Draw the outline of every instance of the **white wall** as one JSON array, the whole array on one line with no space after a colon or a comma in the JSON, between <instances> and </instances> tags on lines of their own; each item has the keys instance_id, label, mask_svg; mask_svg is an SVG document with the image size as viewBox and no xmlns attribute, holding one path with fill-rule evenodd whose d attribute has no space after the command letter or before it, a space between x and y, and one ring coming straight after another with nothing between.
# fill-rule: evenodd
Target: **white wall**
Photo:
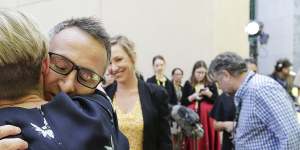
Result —
<instances>
[{"instance_id":1,"label":"white wall","mask_svg":"<svg viewBox=\"0 0 300 150\"><path fill-rule=\"evenodd\" d=\"M226 50L232 50L246 57L248 56L248 43L246 34L244 32L244 26L248 23L249 9L249 0L240 1L232 0L228 1L216 0L191 0L187 1L179 0L153 0L149 1L133 0L119 1L121 0L103 0L103 17L106 27L112 35L118 34L122 34L126 35L136 43L138 55L138 68L142 71L146 78L153 74L151 62L153 55L162 54L167 60L167 74L169 77L171 70L175 67L182 67L185 73L185 80L189 77L194 63L198 60L202 59L208 63L216 54Z\"/></svg>"},{"instance_id":2,"label":"white wall","mask_svg":"<svg viewBox=\"0 0 300 150\"><path fill-rule=\"evenodd\" d=\"M229 50L237 53L244 57L249 57L249 46L247 34L244 31L245 26L249 21L249 0L214 0L214 13L215 11L213 27L215 27L213 31L214 33L214 50L218 53Z\"/></svg>"},{"instance_id":3,"label":"white wall","mask_svg":"<svg viewBox=\"0 0 300 150\"><path fill-rule=\"evenodd\" d=\"M226 50L232 50L244 56L248 56L248 44L246 36L243 30L245 25L248 21L249 11L249 0L226 0L226 2L222 0L131 0L36 0L0 0L0 7L7 7L20 9L33 15L41 25L43 30L46 32L54 25L58 22L70 17L87 16L94 15L102 18L105 26L109 33L113 35L118 34L123 34L127 36L135 42L138 55L138 68L143 73L146 78L153 74L151 62L153 55L161 54L167 59L167 70L166 75L170 76L171 70L175 67L181 67L185 72L185 79L189 78L193 64L198 60L202 59L208 62L217 54Z\"/></svg>"},{"instance_id":4,"label":"white wall","mask_svg":"<svg viewBox=\"0 0 300 150\"><path fill-rule=\"evenodd\" d=\"M59 22L72 17L89 16L93 16L100 17L101 15L101 1L97 0L89 0L85 1L81 0L0 0L0 7L3 8L11 8L20 10L27 13L27 14L32 15L36 22L40 25L42 30L46 33L50 30L49 29Z\"/></svg>"},{"instance_id":5,"label":"white wall","mask_svg":"<svg viewBox=\"0 0 300 150\"><path fill-rule=\"evenodd\" d=\"M294 18L293 14L294 10L294 0L272 0L272 3L268 0L257 0L257 20L264 22L264 31L270 35L269 41L266 47L258 51L259 55L258 58L259 72L265 74L269 74L273 71L276 61L280 58L289 58L292 62L293 58L293 41L294 35L293 37Z\"/></svg>"}]
</instances>

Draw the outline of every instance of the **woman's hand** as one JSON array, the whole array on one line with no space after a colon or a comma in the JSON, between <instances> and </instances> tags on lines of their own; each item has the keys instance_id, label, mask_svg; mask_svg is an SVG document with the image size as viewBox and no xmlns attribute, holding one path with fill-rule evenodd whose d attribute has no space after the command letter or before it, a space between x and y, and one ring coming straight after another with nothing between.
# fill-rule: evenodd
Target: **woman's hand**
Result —
<instances>
[{"instance_id":1,"label":"woman's hand","mask_svg":"<svg viewBox=\"0 0 300 150\"><path fill-rule=\"evenodd\" d=\"M206 96L210 98L211 98L213 94L209 89L210 88L206 88L202 90L201 89L200 95L202 96Z\"/></svg>"},{"instance_id":2,"label":"woman's hand","mask_svg":"<svg viewBox=\"0 0 300 150\"><path fill-rule=\"evenodd\" d=\"M188 99L191 103L193 100L200 100L200 94L196 92L195 93L189 96Z\"/></svg>"},{"instance_id":3,"label":"woman's hand","mask_svg":"<svg viewBox=\"0 0 300 150\"><path fill-rule=\"evenodd\" d=\"M21 129L17 127L10 125L2 125L4 126L0 126L0 150L24 150L28 148L28 143L23 140L19 138L5 138L5 137L19 134L21 133Z\"/></svg>"}]
</instances>

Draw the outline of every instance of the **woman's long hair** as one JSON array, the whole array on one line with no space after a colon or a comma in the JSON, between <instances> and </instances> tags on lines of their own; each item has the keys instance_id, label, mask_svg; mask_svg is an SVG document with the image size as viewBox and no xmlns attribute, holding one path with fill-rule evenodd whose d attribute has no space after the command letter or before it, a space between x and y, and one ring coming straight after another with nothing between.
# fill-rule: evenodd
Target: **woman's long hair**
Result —
<instances>
[{"instance_id":1,"label":"woman's long hair","mask_svg":"<svg viewBox=\"0 0 300 150\"><path fill-rule=\"evenodd\" d=\"M192 73L190 79L191 84L194 88L196 84L200 82L198 81L197 81L195 77L195 73L196 69L203 67L204 68L207 70L207 66L205 62L202 60L200 60L196 62L193 67ZM204 79L201 81L204 85L206 85L210 84L210 81L208 77L207 73L206 71Z\"/></svg>"}]
</instances>

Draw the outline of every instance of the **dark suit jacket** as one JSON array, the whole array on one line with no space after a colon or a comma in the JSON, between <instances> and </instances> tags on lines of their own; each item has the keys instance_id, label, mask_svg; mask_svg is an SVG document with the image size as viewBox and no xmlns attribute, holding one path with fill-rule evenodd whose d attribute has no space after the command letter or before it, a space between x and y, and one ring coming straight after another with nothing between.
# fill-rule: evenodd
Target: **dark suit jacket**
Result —
<instances>
[{"instance_id":1,"label":"dark suit jacket","mask_svg":"<svg viewBox=\"0 0 300 150\"><path fill-rule=\"evenodd\" d=\"M176 105L178 101L177 98L174 86L172 82L167 78L165 85L165 87L163 87L167 90L169 97L169 103L173 105ZM152 83L157 85L157 81L155 75L147 79L147 83Z\"/></svg>"},{"instance_id":2,"label":"dark suit jacket","mask_svg":"<svg viewBox=\"0 0 300 150\"><path fill-rule=\"evenodd\" d=\"M104 94L95 94L83 96L75 96L71 99L66 93L59 93L49 103L42 105L40 109L38 108L27 109L18 107L9 107L0 109L0 125L9 124L17 126L22 129L22 134L13 137L18 137L23 139L29 143L29 150L97 150L101 149L102 150L107 149L104 147L112 147L116 150L128 150L129 146L128 142L124 135L119 131L117 125L115 124L113 110L109 101Z\"/></svg>"},{"instance_id":3,"label":"dark suit jacket","mask_svg":"<svg viewBox=\"0 0 300 150\"><path fill-rule=\"evenodd\" d=\"M191 85L190 81L186 81L183 88L182 105L188 106L191 102L189 102L188 97L194 93L195 93L195 88ZM213 93L212 97L208 98L210 97L204 96L203 99L204 100L212 104L213 104L216 99L217 99L218 95L218 90L215 83L210 83L212 84L208 84L204 86L210 89L209 90Z\"/></svg>"},{"instance_id":4,"label":"dark suit jacket","mask_svg":"<svg viewBox=\"0 0 300 150\"><path fill-rule=\"evenodd\" d=\"M144 138L143 145L143 150L172 150L172 144L170 136L170 127L168 122L170 116L170 112L168 108L168 95L164 89L155 85L146 83L140 79L138 82L138 88L143 116L144 124L144 129L143 134ZM117 88L117 84L116 82L111 85L105 88L108 95L113 98Z\"/></svg>"}]
</instances>

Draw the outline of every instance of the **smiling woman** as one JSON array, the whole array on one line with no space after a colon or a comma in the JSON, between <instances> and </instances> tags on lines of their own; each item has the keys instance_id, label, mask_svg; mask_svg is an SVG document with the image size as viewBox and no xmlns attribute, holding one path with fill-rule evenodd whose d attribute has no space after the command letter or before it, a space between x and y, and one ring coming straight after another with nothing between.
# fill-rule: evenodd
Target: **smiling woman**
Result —
<instances>
[{"instance_id":1,"label":"smiling woman","mask_svg":"<svg viewBox=\"0 0 300 150\"><path fill-rule=\"evenodd\" d=\"M171 150L172 148L170 136L170 129L168 121L169 112L168 105L168 97L166 92L160 87L146 83L138 77L135 69L136 59L136 54L134 50L134 44L124 36L116 36L111 40L112 48L111 64L109 67L109 71L116 82L106 87L105 89L107 93L113 100L113 104L116 110L121 131L127 136L130 145L130 149L135 150Z\"/></svg>"}]
</instances>

